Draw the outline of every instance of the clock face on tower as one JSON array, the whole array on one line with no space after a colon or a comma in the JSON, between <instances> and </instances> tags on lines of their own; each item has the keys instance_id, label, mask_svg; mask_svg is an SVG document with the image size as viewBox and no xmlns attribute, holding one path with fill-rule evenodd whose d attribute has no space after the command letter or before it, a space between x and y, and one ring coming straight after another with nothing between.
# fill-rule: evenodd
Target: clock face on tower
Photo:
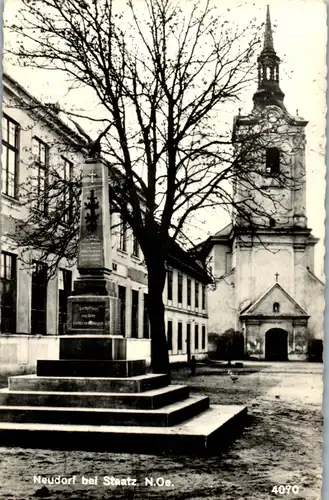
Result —
<instances>
[{"instance_id":1,"label":"clock face on tower","mask_svg":"<svg viewBox=\"0 0 329 500\"><path fill-rule=\"evenodd\" d=\"M270 123L275 123L278 119L278 117L276 113L272 111L269 111L267 114L267 118Z\"/></svg>"}]
</instances>

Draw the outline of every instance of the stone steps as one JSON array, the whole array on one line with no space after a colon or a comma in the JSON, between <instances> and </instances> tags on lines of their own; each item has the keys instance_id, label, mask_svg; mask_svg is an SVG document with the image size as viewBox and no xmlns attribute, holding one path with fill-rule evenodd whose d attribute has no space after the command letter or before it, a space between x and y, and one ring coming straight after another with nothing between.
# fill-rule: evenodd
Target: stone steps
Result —
<instances>
[{"instance_id":1,"label":"stone steps","mask_svg":"<svg viewBox=\"0 0 329 500\"><path fill-rule=\"evenodd\" d=\"M156 409L184 399L188 398L189 394L189 389L187 386L175 385L168 386L139 393L81 392L47 391L14 391L7 388L0 390L0 405L9 406L39 406L62 407L103 408L124 408L147 409Z\"/></svg>"},{"instance_id":2,"label":"stone steps","mask_svg":"<svg viewBox=\"0 0 329 500\"><path fill-rule=\"evenodd\" d=\"M38 361L38 375L10 376L8 388L0 390L0 445L55 449L87 449L120 452L161 453L165 451L181 454L197 453L212 449L217 452L221 446L232 440L237 433L241 431L246 415L246 407L233 405L209 405L209 397L189 396L189 388L184 385L168 385L169 377L163 374L145 374L145 362L138 360L77 360Z\"/></svg>"},{"instance_id":3,"label":"stone steps","mask_svg":"<svg viewBox=\"0 0 329 500\"><path fill-rule=\"evenodd\" d=\"M119 452L159 453L164 451L182 454L189 454L210 451L217 453L221 447L233 440L243 427L247 412L246 406L228 405L211 405L209 409L194 417L171 427L137 426L80 425L37 423L26 423L0 422L0 445L38 448L92 450Z\"/></svg>"},{"instance_id":4,"label":"stone steps","mask_svg":"<svg viewBox=\"0 0 329 500\"><path fill-rule=\"evenodd\" d=\"M160 409L142 410L135 409L99 408L56 407L42 406L0 406L0 422L30 423L53 424L92 425L96 426L103 425L156 426L171 426L183 421L191 418L209 408L209 397L191 397L166 406Z\"/></svg>"},{"instance_id":5,"label":"stone steps","mask_svg":"<svg viewBox=\"0 0 329 500\"><path fill-rule=\"evenodd\" d=\"M37 360L37 376L54 377L131 377L145 374L145 360L114 360L70 359L60 359L58 360Z\"/></svg>"},{"instance_id":6,"label":"stone steps","mask_svg":"<svg viewBox=\"0 0 329 500\"><path fill-rule=\"evenodd\" d=\"M163 387L169 384L169 379L167 375L157 374L146 374L128 378L126 377L107 378L95 377L44 377L33 375L14 376L9 378L9 389L12 391L47 391L74 392L110 392L139 393Z\"/></svg>"}]
</instances>

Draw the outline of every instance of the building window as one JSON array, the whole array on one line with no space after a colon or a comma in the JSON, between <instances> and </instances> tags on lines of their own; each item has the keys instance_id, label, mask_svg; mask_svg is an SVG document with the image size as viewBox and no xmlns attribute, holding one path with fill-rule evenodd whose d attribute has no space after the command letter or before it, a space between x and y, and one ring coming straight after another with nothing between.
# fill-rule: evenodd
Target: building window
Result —
<instances>
[{"instance_id":1,"label":"building window","mask_svg":"<svg viewBox=\"0 0 329 500\"><path fill-rule=\"evenodd\" d=\"M273 305L273 312L275 313L279 313L280 311L280 304L278 302L274 302Z\"/></svg>"},{"instance_id":2,"label":"building window","mask_svg":"<svg viewBox=\"0 0 329 500\"><path fill-rule=\"evenodd\" d=\"M61 335L66 333L67 329L67 305L68 297L70 296L72 288L72 272L68 270L63 269L59 269L58 279L59 299L59 304L58 327L58 333Z\"/></svg>"},{"instance_id":3,"label":"building window","mask_svg":"<svg viewBox=\"0 0 329 500\"><path fill-rule=\"evenodd\" d=\"M189 323L187 323L186 328L186 348L188 359L188 360L190 359L191 351L191 324Z\"/></svg>"},{"instance_id":4,"label":"building window","mask_svg":"<svg viewBox=\"0 0 329 500\"><path fill-rule=\"evenodd\" d=\"M171 270L167 270L167 298L168 300L172 300L173 284L173 271Z\"/></svg>"},{"instance_id":5,"label":"building window","mask_svg":"<svg viewBox=\"0 0 329 500\"><path fill-rule=\"evenodd\" d=\"M119 240L119 249L126 252L127 250L127 224L121 219L120 225Z\"/></svg>"},{"instance_id":6,"label":"building window","mask_svg":"<svg viewBox=\"0 0 329 500\"><path fill-rule=\"evenodd\" d=\"M180 273L178 273L177 291L177 293L178 303L180 304L182 303L183 291L183 275Z\"/></svg>"},{"instance_id":7,"label":"building window","mask_svg":"<svg viewBox=\"0 0 329 500\"><path fill-rule=\"evenodd\" d=\"M139 292L135 290L132 290L132 301L131 328L131 337L136 338L138 338L138 310Z\"/></svg>"},{"instance_id":8,"label":"building window","mask_svg":"<svg viewBox=\"0 0 329 500\"><path fill-rule=\"evenodd\" d=\"M206 287L203 283L202 285L202 310L205 310L206 308Z\"/></svg>"},{"instance_id":9,"label":"building window","mask_svg":"<svg viewBox=\"0 0 329 500\"><path fill-rule=\"evenodd\" d=\"M47 145L37 137L34 137L32 145L34 160L34 176L33 181L36 187L36 191L34 194L35 204L35 208L41 211L46 213L48 209L47 196L46 189L47 189L49 169L49 146Z\"/></svg>"},{"instance_id":10,"label":"building window","mask_svg":"<svg viewBox=\"0 0 329 500\"><path fill-rule=\"evenodd\" d=\"M62 195L63 205L62 209L63 213L63 222L67 224L71 223L73 219L73 182L72 184L73 178L73 163L69 161L65 158L62 158L63 164L63 182Z\"/></svg>"},{"instance_id":11,"label":"building window","mask_svg":"<svg viewBox=\"0 0 329 500\"><path fill-rule=\"evenodd\" d=\"M178 351L182 351L183 337L182 327L182 323L180 322L178 322L177 340L177 347Z\"/></svg>"},{"instance_id":12,"label":"building window","mask_svg":"<svg viewBox=\"0 0 329 500\"><path fill-rule=\"evenodd\" d=\"M198 308L199 306L199 284L196 280L195 282L195 308Z\"/></svg>"},{"instance_id":13,"label":"building window","mask_svg":"<svg viewBox=\"0 0 329 500\"><path fill-rule=\"evenodd\" d=\"M19 144L19 125L6 115L3 115L2 122L2 193L14 198L17 197L18 162Z\"/></svg>"},{"instance_id":14,"label":"building window","mask_svg":"<svg viewBox=\"0 0 329 500\"><path fill-rule=\"evenodd\" d=\"M167 325L167 339L168 351L172 351L172 321L170 320L168 320Z\"/></svg>"},{"instance_id":15,"label":"building window","mask_svg":"<svg viewBox=\"0 0 329 500\"><path fill-rule=\"evenodd\" d=\"M126 312L126 287L119 285L118 288L118 297L120 301L120 313L119 311L120 319L120 334L125 337L125 332Z\"/></svg>"},{"instance_id":16,"label":"building window","mask_svg":"<svg viewBox=\"0 0 329 500\"><path fill-rule=\"evenodd\" d=\"M280 173L280 150L277 148L273 147L271 148L267 148L266 151L266 174L272 176L274 176Z\"/></svg>"},{"instance_id":17,"label":"building window","mask_svg":"<svg viewBox=\"0 0 329 500\"><path fill-rule=\"evenodd\" d=\"M43 335L47 333L46 328L46 317L47 295L47 266L45 263L38 261L32 261L32 283L31 306L31 333Z\"/></svg>"},{"instance_id":18,"label":"building window","mask_svg":"<svg viewBox=\"0 0 329 500\"><path fill-rule=\"evenodd\" d=\"M1 252L1 274L0 278L1 288L1 333L16 333L16 286L17 282L16 273L16 256L6 252Z\"/></svg>"},{"instance_id":19,"label":"building window","mask_svg":"<svg viewBox=\"0 0 329 500\"><path fill-rule=\"evenodd\" d=\"M190 306L191 306L191 279L189 278L187 278L187 305Z\"/></svg>"},{"instance_id":20,"label":"building window","mask_svg":"<svg viewBox=\"0 0 329 500\"><path fill-rule=\"evenodd\" d=\"M227 274L231 269L232 267L232 253L230 252L226 252L225 257L225 270Z\"/></svg>"},{"instance_id":21,"label":"building window","mask_svg":"<svg viewBox=\"0 0 329 500\"><path fill-rule=\"evenodd\" d=\"M205 350L206 348L206 328L204 324L202 327L202 350Z\"/></svg>"},{"instance_id":22,"label":"building window","mask_svg":"<svg viewBox=\"0 0 329 500\"><path fill-rule=\"evenodd\" d=\"M148 294L145 294L144 292L144 300L143 319L143 338L149 338L149 327L148 308Z\"/></svg>"},{"instance_id":23,"label":"building window","mask_svg":"<svg viewBox=\"0 0 329 500\"><path fill-rule=\"evenodd\" d=\"M195 350L196 352L199 348L199 327L196 323L195 325Z\"/></svg>"},{"instance_id":24,"label":"building window","mask_svg":"<svg viewBox=\"0 0 329 500\"><path fill-rule=\"evenodd\" d=\"M139 250L139 245L137 237L133 234L133 248L132 255L137 258L139 258L140 248Z\"/></svg>"}]
</instances>

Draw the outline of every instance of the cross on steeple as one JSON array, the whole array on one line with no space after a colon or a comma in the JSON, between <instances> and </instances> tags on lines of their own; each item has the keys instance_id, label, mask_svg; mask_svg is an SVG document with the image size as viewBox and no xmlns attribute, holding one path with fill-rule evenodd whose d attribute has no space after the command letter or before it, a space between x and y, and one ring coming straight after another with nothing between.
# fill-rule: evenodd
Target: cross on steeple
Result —
<instances>
[{"instance_id":1,"label":"cross on steeple","mask_svg":"<svg viewBox=\"0 0 329 500\"><path fill-rule=\"evenodd\" d=\"M276 274L275 272L276 282L278 282L279 273L277 272Z\"/></svg>"}]
</instances>

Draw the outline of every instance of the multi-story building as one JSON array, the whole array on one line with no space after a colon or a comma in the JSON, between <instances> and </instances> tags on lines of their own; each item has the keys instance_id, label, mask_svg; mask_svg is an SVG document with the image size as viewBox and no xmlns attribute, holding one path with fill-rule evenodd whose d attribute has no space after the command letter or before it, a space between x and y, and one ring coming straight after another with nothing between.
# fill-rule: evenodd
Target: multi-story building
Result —
<instances>
[{"instance_id":1,"label":"multi-story building","mask_svg":"<svg viewBox=\"0 0 329 500\"><path fill-rule=\"evenodd\" d=\"M1 371L8 371L33 369L36 359L58 359L58 337L66 332L67 297L71 294L73 281L77 276L77 270L62 259L54 277L47 281L46 272L47 262L40 262L40 254L33 248L18 248L9 235L14 233L18 221L28 218L28 205L22 202L22 198L28 196L29 183L34 181L34 192L40 193L40 198L46 186L50 167L55 167L62 177L69 180L78 172L86 154L84 141L65 118L52 107L43 105L8 75L3 76L2 195L1 287L1 321L0 354ZM184 361L192 354L199 359L207 354L207 286L209 279L202 265L194 260L177 245L173 249L167 262L168 272L164 293L165 315L170 361ZM122 333L127 339L128 358L150 358L150 335L147 311L147 272L141 250L132 232L116 213L111 213L112 277L118 283L121 306Z\"/></svg>"},{"instance_id":2,"label":"multi-story building","mask_svg":"<svg viewBox=\"0 0 329 500\"><path fill-rule=\"evenodd\" d=\"M163 295L165 310L165 320L170 361L186 361L190 355L195 355L196 359L205 357L207 350L207 285L210 281L202 266L193 259L177 245L172 250L167 262L167 277ZM149 326L147 318L147 271L144 264L141 250L131 230L123 225L118 214L111 214L113 231L112 238L113 279L117 281L119 288L119 297L121 301L121 317L122 333L131 339L149 339Z\"/></svg>"}]
</instances>

